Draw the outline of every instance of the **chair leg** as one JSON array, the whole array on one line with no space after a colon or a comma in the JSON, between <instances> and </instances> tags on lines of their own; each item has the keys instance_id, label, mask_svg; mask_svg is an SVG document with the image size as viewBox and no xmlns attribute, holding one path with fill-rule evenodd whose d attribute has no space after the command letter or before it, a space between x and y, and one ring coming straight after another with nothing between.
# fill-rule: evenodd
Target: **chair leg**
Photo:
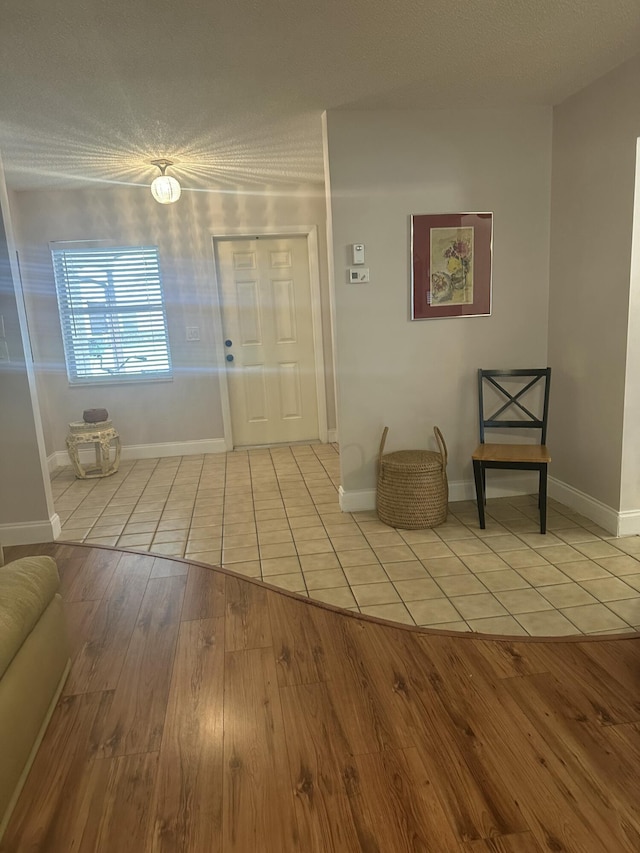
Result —
<instances>
[{"instance_id":1,"label":"chair leg","mask_svg":"<svg viewBox=\"0 0 640 853\"><path fill-rule=\"evenodd\" d=\"M540 520L540 530L541 534L546 534L547 495L547 467L546 465L540 470L539 481L539 498Z\"/></svg>"},{"instance_id":2,"label":"chair leg","mask_svg":"<svg viewBox=\"0 0 640 853\"><path fill-rule=\"evenodd\" d=\"M477 504L479 520L479 525L481 529L485 529L486 525L485 520L484 501L485 499L483 483L484 485L484 470L480 460L473 460L474 477L475 481Z\"/></svg>"}]
</instances>

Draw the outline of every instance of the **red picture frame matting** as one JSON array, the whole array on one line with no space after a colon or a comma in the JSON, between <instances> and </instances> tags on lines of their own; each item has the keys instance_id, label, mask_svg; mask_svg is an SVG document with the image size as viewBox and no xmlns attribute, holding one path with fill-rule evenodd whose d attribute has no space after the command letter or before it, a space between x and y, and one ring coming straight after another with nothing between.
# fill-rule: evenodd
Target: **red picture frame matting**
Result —
<instances>
[{"instance_id":1,"label":"red picture frame matting","mask_svg":"<svg viewBox=\"0 0 640 853\"><path fill-rule=\"evenodd\" d=\"M492 236L493 214L489 212L411 215L411 320L461 317L486 316L491 314L492 286ZM466 284L459 284L464 277Z\"/></svg>"}]
</instances>

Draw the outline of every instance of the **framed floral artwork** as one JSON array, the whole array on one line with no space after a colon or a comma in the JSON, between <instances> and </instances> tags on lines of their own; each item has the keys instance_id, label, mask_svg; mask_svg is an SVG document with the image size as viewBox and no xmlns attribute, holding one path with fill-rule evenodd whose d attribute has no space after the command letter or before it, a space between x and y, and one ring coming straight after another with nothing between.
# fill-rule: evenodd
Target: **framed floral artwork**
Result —
<instances>
[{"instance_id":1,"label":"framed floral artwork","mask_svg":"<svg viewBox=\"0 0 640 853\"><path fill-rule=\"evenodd\" d=\"M411 320L491 315L492 247L492 213L458 213L411 215Z\"/></svg>"}]
</instances>

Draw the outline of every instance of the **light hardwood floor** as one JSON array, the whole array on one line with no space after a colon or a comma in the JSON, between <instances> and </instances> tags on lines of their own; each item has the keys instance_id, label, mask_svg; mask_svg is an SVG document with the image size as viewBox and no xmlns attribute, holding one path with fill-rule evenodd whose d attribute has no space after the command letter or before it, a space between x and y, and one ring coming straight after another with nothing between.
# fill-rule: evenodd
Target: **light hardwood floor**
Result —
<instances>
[{"instance_id":1,"label":"light hardwood floor","mask_svg":"<svg viewBox=\"0 0 640 853\"><path fill-rule=\"evenodd\" d=\"M8 560L29 553L50 553L59 564L73 651L71 673L0 848L3 853L93 851L183 851L191 853L329 853L419 851L442 853L639 852L640 846L640 636L569 638L565 640L497 639L386 624L325 606L229 573L172 559L79 545L49 545L7 549Z\"/></svg>"}]
</instances>

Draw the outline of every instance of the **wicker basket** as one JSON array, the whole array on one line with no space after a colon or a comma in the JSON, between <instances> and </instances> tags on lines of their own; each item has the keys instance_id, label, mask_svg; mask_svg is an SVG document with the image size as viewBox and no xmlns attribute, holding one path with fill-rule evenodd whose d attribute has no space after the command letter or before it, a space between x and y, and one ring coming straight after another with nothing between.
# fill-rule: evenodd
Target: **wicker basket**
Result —
<instances>
[{"instance_id":1,"label":"wicker basket","mask_svg":"<svg viewBox=\"0 0 640 853\"><path fill-rule=\"evenodd\" d=\"M377 512L381 521L393 527L404 529L417 529L434 527L446 521L448 505L448 485L446 473L447 451L443 436L438 427L433 427L440 452L421 450L403 450L383 455L388 430L385 426L380 444L377 491Z\"/></svg>"}]
</instances>

